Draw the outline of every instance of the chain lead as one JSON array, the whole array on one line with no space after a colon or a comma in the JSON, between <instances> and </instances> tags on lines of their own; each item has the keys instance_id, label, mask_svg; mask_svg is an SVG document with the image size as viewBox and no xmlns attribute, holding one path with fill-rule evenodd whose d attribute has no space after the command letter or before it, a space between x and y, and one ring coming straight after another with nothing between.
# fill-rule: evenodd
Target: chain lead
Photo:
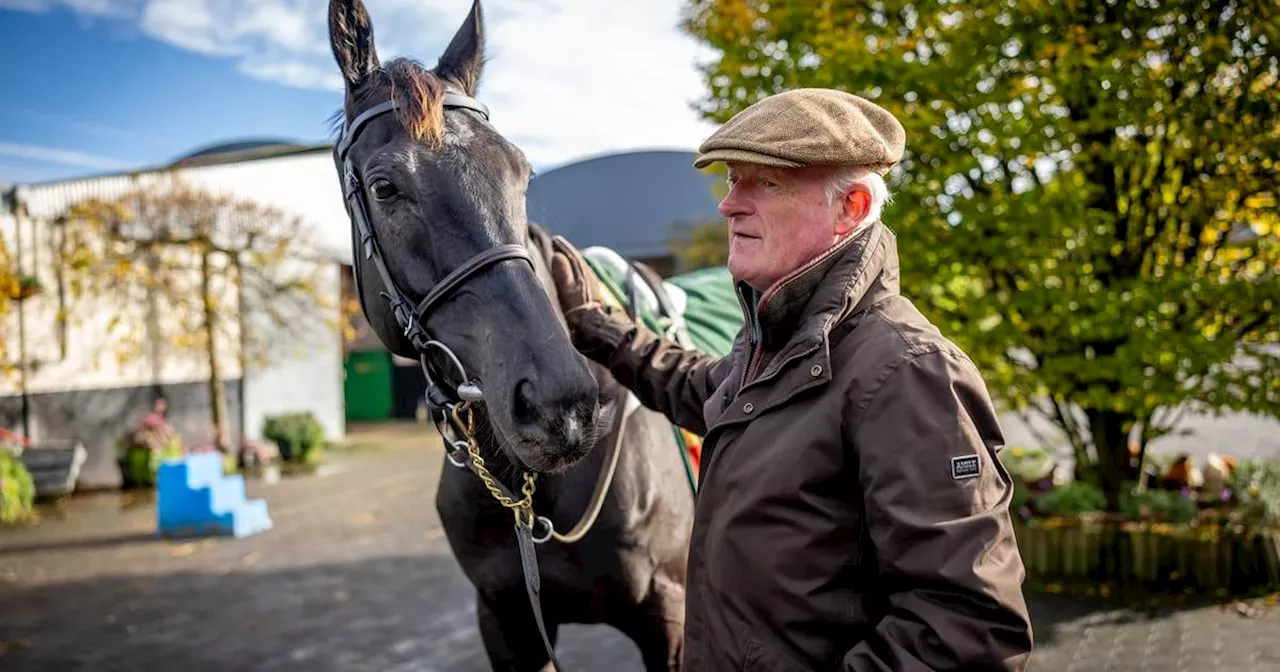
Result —
<instances>
[{"instance_id":1,"label":"chain lead","mask_svg":"<svg viewBox=\"0 0 1280 672\"><path fill-rule=\"evenodd\" d=\"M465 403L451 408L452 419L463 435L475 471L493 498L503 506L513 511L517 526L532 528L535 521L532 504L536 477L533 473L526 472L523 477L524 482L521 491L524 496L519 500L514 500L504 495L498 487L495 479L487 469L474 436L474 415L469 405ZM459 416L465 411L466 422Z\"/></svg>"}]
</instances>

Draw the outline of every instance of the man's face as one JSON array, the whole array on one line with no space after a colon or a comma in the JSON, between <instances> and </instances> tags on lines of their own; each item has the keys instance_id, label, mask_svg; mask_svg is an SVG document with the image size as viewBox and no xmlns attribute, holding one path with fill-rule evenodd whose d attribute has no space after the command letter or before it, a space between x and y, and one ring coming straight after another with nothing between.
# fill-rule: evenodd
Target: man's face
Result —
<instances>
[{"instance_id":1,"label":"man's face","mask_svg":"<svg viewBox=\"0 0 1280 672\"><path fill-rule=\"evenodd\" d=\"M726 218L730 236L728 266L735 279L746 283L762 292L834 245L840 236L851 231L856 222L848 222L847 198L829 202L825 191L832 169L825 167L779 168L746 163L728 162L729 192L719 205L719 212Z\"/></svg>"}]
</instances>

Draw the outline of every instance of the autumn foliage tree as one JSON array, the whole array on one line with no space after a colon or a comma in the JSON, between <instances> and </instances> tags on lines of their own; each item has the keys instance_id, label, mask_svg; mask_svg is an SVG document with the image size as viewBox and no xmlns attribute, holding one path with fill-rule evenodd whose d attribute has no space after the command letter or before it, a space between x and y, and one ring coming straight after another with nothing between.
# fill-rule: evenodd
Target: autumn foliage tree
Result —
<instances>
[{"instance_id":1,"label":"autumn foliage tree","mask_svg":"<svg viewBox=\"0 0 1280 672\"><path fill-rule=\"evenodd\" d=\"M142 185L114 198L91 198L75 204L63 220L67 239L65 263L73 296L101 301L117 310L108 328L121 361L145 356L148 347L200 355L207 364L214 443L223 452L231 451L224 386L225 356L239 357L242 372L250 364L261 365L280 353L279 346L318 331L338 329L337 298L322 293L321 277L327 265L318 256L307 226L275 209L190 186L173 174L156 184ZM141 305L161 334L159 342L133 319Z\"/></svg>"},{"instance_id":2,"label":"autumn foliage tree","mask_svg":"<svg viewBox=\"0 0 1280 672\"><path fill-rule=\"evenodd\" d=\"M719 53L704 69L709 92L700 109L717 123L766 95L800 86L833 87L862 95L893 111L908 131L906 155L890 183L896 199L885 220L900 235L903 289L980 365L994 393L1015 409L1036 412L1056 424L1074 452L1078 475L1104 487L1114 507L1124 481L1135 478L1129 438L1143 446L1172 430L1183 413L1233 409L1280 417L1280 262L1277 163L1280 159L1280 4L1237 0L1053 2L1042 0L903 1L689 0L685 28Z\"/></svg>"},{"instance_id":3,"label":"autumn foliage tree","mask_svg":"<svg viewBox=\"0 0 1280 672\"><path fill-rule=\"evenodd\" d=\"M726 222L722 218L717 220L690 223L680 222L672 224L672 233L667 241L668 247L674 257L681 272L716 266L722 266L728 262L729 230ZM703 169L704 173L722 180L728 176L723 164L718 163ZM727 194L727 184L722 182L712 184L711 194L717 201L722 200Z\"/></svg>"},{"instance_id":4,"label":"autumn foliage tree","mask_svg":"<svg viewBox=\"0 0 1280 672\"><path fill-rule=\"evenodd\" d=\"M7 317L9 313L13 298L19 293L19 283L12 256L9 251L6 241L0 235L0 320L7 322ZM6 330L0 330L0 368L0 375L7 375L12 355L9 350L8 334Z\"/></svg>"}]
</instances>

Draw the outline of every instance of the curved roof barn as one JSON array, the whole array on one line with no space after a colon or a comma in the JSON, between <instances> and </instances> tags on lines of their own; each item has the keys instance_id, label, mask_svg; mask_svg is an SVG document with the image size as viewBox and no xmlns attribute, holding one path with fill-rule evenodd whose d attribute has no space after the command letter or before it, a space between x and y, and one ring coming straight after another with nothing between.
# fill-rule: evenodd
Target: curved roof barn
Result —
<instances>
[{"instance_id":1,"label":"curved roof barn","mask_svg":"<svg viewBox=\"0 0 1280 672\"><path fill-rule=\"evenodd\" d=\"M610 247L627 257L657 257L671 254L666 242L675 232L672 226L680 223L692 225L722 220L717 210L718 199L712 188L722 179L693 168L693 153L685 151L640 151L602 156L561 166L537 176L531 181L527 195L527 217L581 246L601 245Z\"/></svg>"},{"instance_id":2,"label":"curved roof barn","mask_svg":"<svg viewBox=\"0 0 1280 672\"><path fill-rule=\"evenodd\" d=\"M314 145L306 145L280 139L252 139L220 143L197 149L174 160L169 167L187 167L199 165L208 165L282 156L295 153L311 151L322 147Z\"/></svg>"}]
</instances>

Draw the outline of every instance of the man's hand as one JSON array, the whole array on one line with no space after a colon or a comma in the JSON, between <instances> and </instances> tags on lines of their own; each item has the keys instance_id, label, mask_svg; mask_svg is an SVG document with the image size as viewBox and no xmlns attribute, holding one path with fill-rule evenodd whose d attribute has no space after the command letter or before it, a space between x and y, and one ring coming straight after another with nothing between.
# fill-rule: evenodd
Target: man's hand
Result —
<instances>
[{"instance_id":1,"label":"man's hand","mask_svg":"<svg viewBox=\"0 0 1280 672\"><path fill-rule=\"evenodd\" d=\"M551 239L554 252L551 262L551 272L556 288L561 308L571 328L580 312L586 311L603 310L602 290L592 270L574 246L558 234Z\"/></svg>"},{"instance_id":2,"label":"man's hand","mask_svg":"<svg viewBox=\"0 0 1280 672\"><path fill-rule=\"evenodd\" d=\"M663 414L674 423L698 434L706 434L706 422L703 412L706 400L722 383L732 364L731 360L684 348L677 343L663 339L628 314L619 300L573 245L560 236L553 236L550 270L574 347L587 358L609 369L616 380L635 394L642 404Z\"/></svg>"}]
</instances>

